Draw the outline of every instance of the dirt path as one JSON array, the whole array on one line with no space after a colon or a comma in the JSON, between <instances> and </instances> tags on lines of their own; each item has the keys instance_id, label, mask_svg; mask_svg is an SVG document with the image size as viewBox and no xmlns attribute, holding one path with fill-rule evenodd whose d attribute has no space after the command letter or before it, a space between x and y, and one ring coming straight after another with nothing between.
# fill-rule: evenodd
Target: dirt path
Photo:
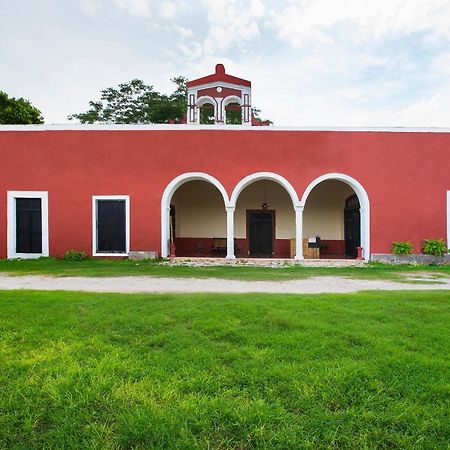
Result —
<instances>
[{"instance_id":1,"label":"dirt path","mask_svg":"<svg viewBox=\"0 0 450 450\"><path fill-rule=\"evenodd\" d=\"M245 281L218 279L172 278L142 277L111 277L107 278L81 277L18 276L0 275L0 290L26 289L41 290L59 290L99 292L134 293L183 293L201 292L224 293L249 293L253 292L268 293L347 293L365 290L450 290L450 278L440 278L438 283L434 280L429 280L434 282L429 284L409 283L401 283L383 280L364 280L341 277L314 277L300 280L272 281Z\"/></svg>"}]
</instances>

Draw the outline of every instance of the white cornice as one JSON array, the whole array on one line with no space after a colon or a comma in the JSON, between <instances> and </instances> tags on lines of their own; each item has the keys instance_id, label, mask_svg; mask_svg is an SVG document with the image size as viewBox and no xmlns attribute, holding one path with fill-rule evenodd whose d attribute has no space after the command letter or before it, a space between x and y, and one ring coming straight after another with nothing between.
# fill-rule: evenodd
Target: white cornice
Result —
<instances>
[{"instance_id":1,"label":"white cornice","mask_svg":"<svg viewBox=\"0 0 450 450\"><path fill-rule=\"evenodd\" d=\"M446 127L342 127L307 127L260 126L248 127L233 125L203 125L149 124L136 125L120 124L45 124L41 125L0 125L0 132L23 132L62 131L194 131L215 131L272 132L379 132L414 133L450 133L450 128Z\"/></svg>"}]
</instances>

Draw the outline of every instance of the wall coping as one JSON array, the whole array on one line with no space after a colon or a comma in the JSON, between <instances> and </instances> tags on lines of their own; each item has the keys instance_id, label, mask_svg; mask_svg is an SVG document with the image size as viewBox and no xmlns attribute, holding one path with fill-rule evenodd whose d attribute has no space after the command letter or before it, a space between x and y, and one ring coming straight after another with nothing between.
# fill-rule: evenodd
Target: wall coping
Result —
<instances>
[{"instance_id":1,"label":"wall coping","mask_svg":"<svg viewBox=\"0 0 450 450\"><path fill-rule=\"evenodd\" d=\"M213 131L217 132L224 131L249 132L357 132L390 133L450 133L450 128L442 127L313 127L265 126L245 127L233 125L213 125L157 124L137 124L133 125L125 124L42 124L38 125L0 125L0 132L31 132L54 131L194 131Z\"/></svg>"}]
</instances>

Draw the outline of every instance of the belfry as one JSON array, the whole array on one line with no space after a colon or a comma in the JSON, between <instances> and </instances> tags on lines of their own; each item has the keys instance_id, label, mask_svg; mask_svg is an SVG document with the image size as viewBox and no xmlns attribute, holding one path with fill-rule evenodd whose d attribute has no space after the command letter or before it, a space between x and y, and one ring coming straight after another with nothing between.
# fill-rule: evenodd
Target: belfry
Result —
<instances>
[{"instance_id":1,"label":"belfry","mask_svg":"<svg viewBox=\"0 0 450 450\"><path fill-rule=\"evenodd\" d=\"M252 126L251 94L251 82L225 73L225 67L221 64L217 64L215 68L215 73L204 77L193 80L188 82L188 103L187 124L212 124L219 125L223 124Z\"/></svg>"}]
</instances>

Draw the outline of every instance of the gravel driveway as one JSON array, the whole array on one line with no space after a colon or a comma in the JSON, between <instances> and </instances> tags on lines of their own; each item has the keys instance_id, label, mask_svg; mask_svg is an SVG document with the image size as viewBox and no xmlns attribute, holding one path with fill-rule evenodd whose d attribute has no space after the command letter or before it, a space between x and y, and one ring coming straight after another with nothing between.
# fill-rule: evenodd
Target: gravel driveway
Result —
<instances>
[{"instance_id":1,"label":"gravel driveway","mask_svg":"<svg viewBox=\"0 0 450 450\"><path fill-rule=\"evenodd\" d=\"M313 277L305 279L280 281L244 281L220 279L170 278L148 277L61 277L39 276L16 276L0 275L0 290L26 289L41 290L55 290L101 292L132 293L190 293L195 292L228 293L293 293L297 294L308 293L347 293L365 290L450 290L450 278L431 279L424 277L414 283L404 283L382 280L365 280L342 277Z\"/></svg>"}]
</instances>

